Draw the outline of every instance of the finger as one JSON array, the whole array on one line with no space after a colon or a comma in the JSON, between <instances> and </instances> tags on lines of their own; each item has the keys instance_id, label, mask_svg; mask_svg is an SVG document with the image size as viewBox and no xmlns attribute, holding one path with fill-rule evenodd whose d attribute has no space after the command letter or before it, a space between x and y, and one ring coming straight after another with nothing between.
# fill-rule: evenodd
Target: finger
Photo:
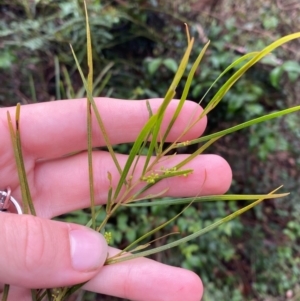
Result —
<instances>
[{"instance_id":1,"label":"finger","mask_svg":"<svg viewBox=\"0 0 300 301\"><path fill-rule=\"evenodd\" d=\"M20 126L22 134L22 144L25 151L35 158L52 158L76 151L86 149L87 140L86 135L87 131L86 126L86 99L71 100L42 103L26 106L22 106ZM111 143L116 144L129 142L133 142L144 125L149 118L149 113L146 105L146 101L129 101L106 98L96 98L96 103L108 134ZM184 106L169 135L168 140L173 140L177 138L191 121L192 116L194 120L199 116L202 111L199 105L193 102L187 101ZM204 131L206 124L206 118L203 118L200 122L187 133L181 140L188 140L200 136ZM94 145L101 146L106 145L101 133L95 117L93 115L93 129ZM178 100L173 100L168 107L162 127L162 132L164 132L175 111L178 104ZM0 154L7 150L7 146L12 144L8 130L3 133L2 143L0 145ZM155 114L163 99L153 99L148 101ZM7 109L0 109L0 124L7 128L6 113ZM15 108L8 109L13 117L15 114Z\"/></svg>"},{"instance_id":2,"label":"finger","mask_svg":"<svg viewBox=\"0 0 300 301\"><path fill-rule=\"evenodd\" d=\"M34 198L35 206L39 216L47 217L51 217L82 208L90 207L89 192L88 167L86 154L82 154L60 160L45 162L37 166L35 172L35 194ZM230 167L226 161L220 157L215 155L202 155L197 157L183 168L188 169L193 169L193 173L185 177L182 176L165 179L154 185L151 189L147 190L146 194L157 194L168 189L164 196L183 197L190 197L199 195L222 194L226 192L230 186L232 175ZM102 204L106 203L110 183L107 177L107 173L110 172L112 176L112 184L114 188L118 185L119 174L115 167L109 154L105 152L96 152L93 160L94 170L95 194L97 203ZM162 165L165 168L171 168L188 156L186 155L176 155L163 160L161 164L157 165L154 169L159 171ZM141 157L141 163L136 168L132 183L140 182L130 195L148 183L140 181L143 166L142 161L146 159ZM122 155L118 155L118 160L123 167L128 156Z\"/></svg>"},{"instance_id":3,"label":"finger","mask_svg":"<svg viewBox=\"0 0 300 301\"><path fill-rule=\"evenodd\" d=\"M139 258L132 260L103 267L96 276L89 281L83 288L95 292L114 296L130 300L145 301L183 301L198 301L202 299L203 289L202 283L199 277L193 272L179 268L173 267L145 258ZM110 248L110 255L117 253L115 249Z\"/></svg>"},{"instance_id":4,"label":"finger","mask_svg":"<svg viewBox=\"0 0 300 301\"><path fill-rule=\"evenodd\" d=\"M19 215L7 213L0 213L0 222L1 234L0 247L1 251L0 262L0 283L5 283L19 287L30 288L61 287L84 282L91 278L102 266L107 256L107 245L105 239L99 234L87 228L77 225L57 222L26 215Z\"/></svg>"}]
</instances>

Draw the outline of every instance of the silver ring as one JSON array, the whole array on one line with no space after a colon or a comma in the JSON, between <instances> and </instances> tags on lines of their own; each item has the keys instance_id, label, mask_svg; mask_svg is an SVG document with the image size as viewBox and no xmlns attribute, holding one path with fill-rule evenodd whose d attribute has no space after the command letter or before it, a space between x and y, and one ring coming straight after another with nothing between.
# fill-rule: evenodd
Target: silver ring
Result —
<instances>
[{"instance_id":1,"label":"silver ring","mask_svg":"<svg viewBox=\"0 0 300 301\"><path fill-rule=\"evenodd\" d=\"M8 188L4 191L0 191L0 212L8 212L20 214L23 214L22 209L18 202L17 202L15 198L12 197L10 187L6 187ZM10 210L10 205L12 204L14 205L14 209Z\"/></svg>"}]
</instances>

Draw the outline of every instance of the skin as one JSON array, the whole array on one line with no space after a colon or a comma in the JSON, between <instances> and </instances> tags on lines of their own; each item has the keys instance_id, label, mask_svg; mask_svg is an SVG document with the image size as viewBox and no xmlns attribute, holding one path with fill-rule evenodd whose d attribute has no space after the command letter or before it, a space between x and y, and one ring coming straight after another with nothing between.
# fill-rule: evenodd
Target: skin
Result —
<instances>
[{"instance_id":1,"label":"skin","mask_svg":"<svg viewBox=\"0 0 300 301\"><path fill-rule=\"evenodd\" d=\"M7 283L11 285L9 300L31 300L29 288L59 287L88 281L83 289L128 299L142 301L164 301L173 300L199 301L203 293L202 283L198 275L190 271L156 262L145 257L109 266L103 266L107 253L114 254L118 251L107 246L105 240L99 235L98 244L89 251L97 254L97 264L91 268L82 270L75 268L70 254L72 249L69 237L71 232L89 235L97 235L91 230L79 225L49 220L56 216L81 208L89 207L89 190L86 147L86 99L60 101L23 106L21 110L21 120L20 124L23 152L28 180L38 217L0 212L0 227L1 231L0 248L0 283ZM225 193L229 188L232 177L231 169L225 160L215 155L200 155L184 167L195 171L187 177L177 177L164 180L153 187L148 193L158 193L169 186L166 196L181 197ZM112 144L133 142L149 117L145 101L130 101L98 98L96 101ZM12 190L12 194L17 200L21 200L21 194L15 161L9 133L6 114L8 110L14 120L15 108L0 108L0 190L10 186ZM108 186L107 171L112 174L113 186L116 186L119 174L108 153L97 151L94 155L95 194L97 204L105 204ZM186 102L168 137L168 141L174 141L183 131L192 115L196 118L203 110L194 102ZM198 137L204 132L206 125L206 118L202 118L180 141L185 141ZM105 142L93 117L93 146L104 146ZM172 116L178 102L174 99L168 108L162 128L163 132ZM163 163L163 167L171 167L188 156L180 154L166 159ZM156 112L162 99L150 99L151 109ZM127 155L118 155L118 161L122 167L126 163ZM83 151L75 155L62 157L74 151ZM136 169L141 170L143 165L139 165Z\"/></svg>"}]
</instances>

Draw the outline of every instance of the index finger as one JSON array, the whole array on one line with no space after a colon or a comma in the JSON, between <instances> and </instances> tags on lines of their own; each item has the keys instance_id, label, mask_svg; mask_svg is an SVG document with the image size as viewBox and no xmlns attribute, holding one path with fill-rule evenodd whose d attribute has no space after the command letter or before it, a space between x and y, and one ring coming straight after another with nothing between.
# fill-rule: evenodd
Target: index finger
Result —
<instances>
[{"instance_id":1,"label":"index finger","mask_svg":"<svg viewBox=\"0 0 300 301\"><path fill-rule=\"evenodd\" d=\"M86 109L86 99L58 101L22 106L20 122L22 145L25 151L35 158L42 158L46 159L58 157L69 153L86 149L87 132ZM117 99L105 98L95 98L96 103L109 137L111 143L114 144L133 142L136 138L139 132L147 121L149 116L145 100L139 101L129 101ZM168 137L168 142L178 138L189 123L192 115L195 120L202 111L200 106L193 102L187 100ZM3 154L7 147L11 143L9 133L6 117L6 112L8 109L14 121L15 108L0 109L0 122L6 130L2 131L2 137L0 145L0 154ZM206 127L206 118L204 118L179 140L181 141L193 139L201 135ZM104 146L105 142L95 118L93 117L93 146ZM178 100L173 100L170 104L167 110L162 127L162 132L166 129L175 111L178 104ZM154 114L158 109L163 100L161 99L151 99L149 102Z\"/></svg>"},{"instance_id":2,"label":"index finger","mask_svg":"<svg viewBox=\"0 0 300 301\"><path fill-rule=\"evenodd\" d=\"M165 300L180 301L197 301L201 299L203 292L203 286L199 277L193 272L183 269L166 265L147 258L137 258L132 260L111 265L107 265L102 268L97 275L85 284L83 288L95 292L118 297L124 299L144 301L161 301ZM111 256L120 252L113 248L109 248L109 253Z\"/></svg>"}]
</instances>

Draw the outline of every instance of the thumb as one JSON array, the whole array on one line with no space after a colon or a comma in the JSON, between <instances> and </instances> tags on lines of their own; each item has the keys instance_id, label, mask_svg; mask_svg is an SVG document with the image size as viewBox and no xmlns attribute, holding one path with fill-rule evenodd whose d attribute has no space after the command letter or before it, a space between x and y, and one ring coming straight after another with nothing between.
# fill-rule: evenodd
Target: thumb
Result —
<instances>
[{"instance_id":1,"label":"thumb","mask_svg":"<svg viewBox=\"0 0 300 301\"><path fill-rule=\"evenodd\" d=\"M98 233L88 228L79 225L66 223L44 219L28 215L19 215L7 213L0 213L0 248L1 252L0 261L0 282L29 288L39 288L67 286L86 281L93 277L104 263L108 253L108 248L104 237Z\"/></svg>"}]
</instances>

